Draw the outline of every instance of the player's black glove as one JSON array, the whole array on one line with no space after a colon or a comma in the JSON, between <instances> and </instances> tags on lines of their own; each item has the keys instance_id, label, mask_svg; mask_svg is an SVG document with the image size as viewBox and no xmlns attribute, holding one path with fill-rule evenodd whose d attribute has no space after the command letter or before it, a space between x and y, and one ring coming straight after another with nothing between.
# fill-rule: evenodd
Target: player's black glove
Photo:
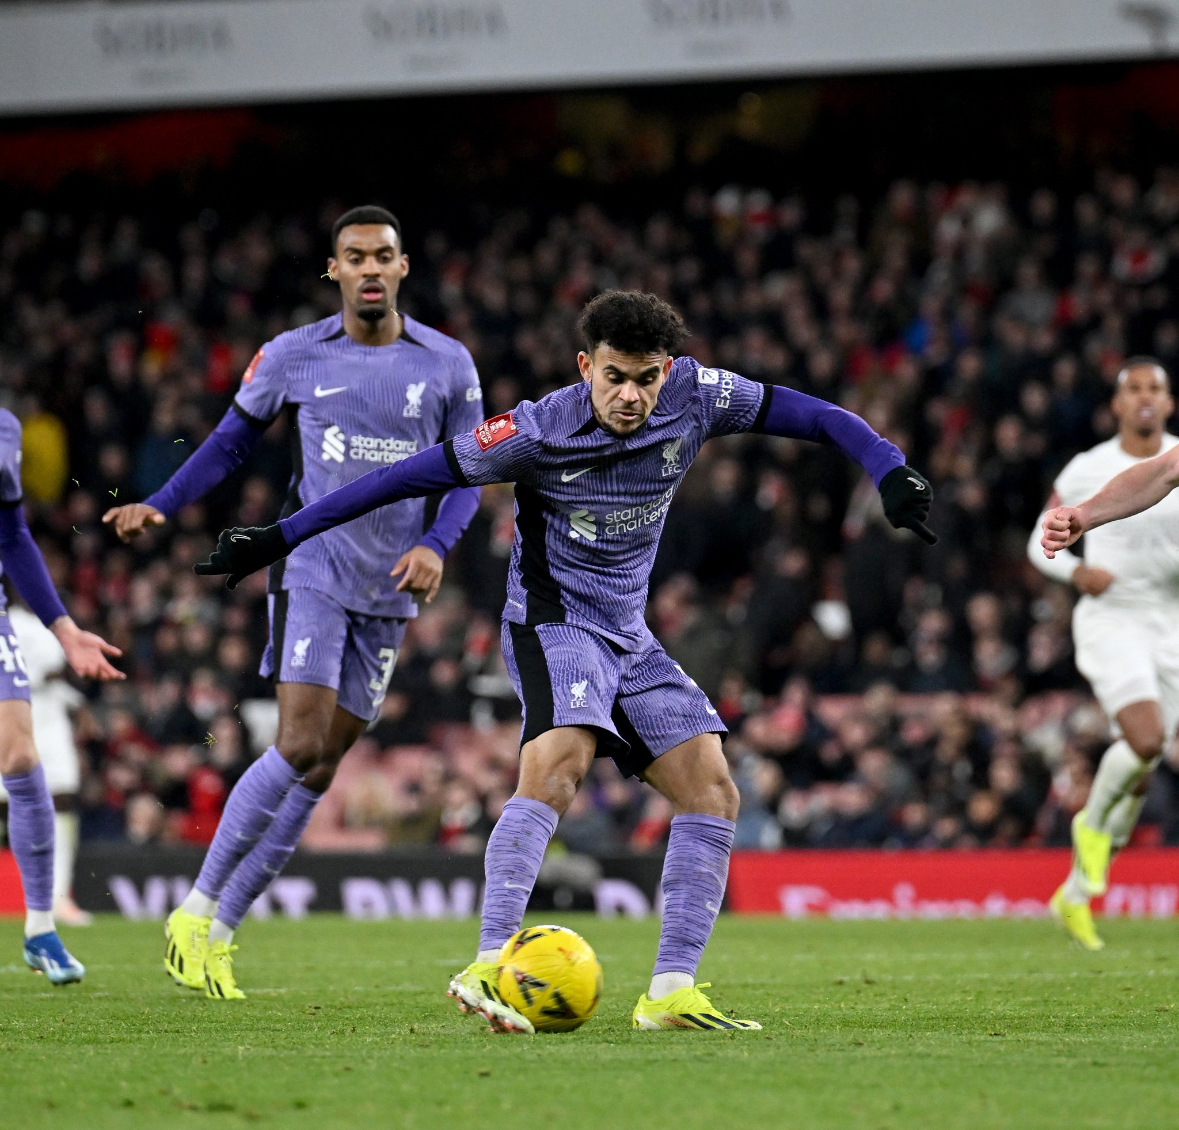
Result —
<instances>
[{"instance_id":1,"label":"player's black glove","mask_svg":"<svg viewBox=\"0 0 1179 1130\"><path fill-rule=\"evenodd\" d=\"M221 531L216 549L211 553L209 560L196 563L194 572L201 575L227 575L226 588L233 589L247 576L286 556L291 551L279 526L277 524L264 527L236 528Z\"/></svg>"},{"instance_id":2,"label":"player's black glove","mask_svg":"<svg viewBox=\"0 0 1179 1130\"><path fill-rule=\"evenodd\" d=\"M881 481L879 489L885 515L894 528L909 528L930 545L936 544L939 538L925 523L933 498L933 492L930 483L916 470L908 466L893 468Z\"/></svg>"}]
</instances>

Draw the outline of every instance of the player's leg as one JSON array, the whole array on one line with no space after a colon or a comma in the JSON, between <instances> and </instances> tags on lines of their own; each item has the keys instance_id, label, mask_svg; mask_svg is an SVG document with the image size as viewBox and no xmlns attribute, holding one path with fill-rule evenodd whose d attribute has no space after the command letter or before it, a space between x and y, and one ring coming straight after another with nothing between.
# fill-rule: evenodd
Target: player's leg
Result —
<instances>
[{"instance_id":1,"label":"player's leg","mask_svg":"<svg viewBox=\"0 0 1179 1130\"><path fill-rule=\"evenodd\" d=\"M694 983L698 966L712 931L724 897L739 800L720 742L724 728L703 692L655 642L640 654L623 657L622 688L615 714L618 730L631 746L627 760L619 760L620 768L636 771L671 803L674 813L662 877L664 904L660 940L651 983L634 1010L633 1025L646 1029L676 1028L698 1030L758 1029L758 1023L724 1017Z\"/></svg>"},{"instance_id":2,"label":"player's leg","mask_svg":"<svg viewBox=\"0 0 1179 1130\"><path fill-rule=\"evenodd\" d=\"M78 907L72 896L74 872L79 837L78 798L81 783L79 757L70 722L64 710L50 714L43 712L34 714L35 739L55 809L55 843L53 892L55 921L74 928L92 925L92 916Z\"/></svg>"},{"instance_id":3,"label":"player's leg","mask_svg":"<svg viewBox=\"0 0 1179 1130\"><path fill-rule=\"evenodd\" d=\"M271 638L263 663L263 673L276 675L279 723L276 741L246 771L232 790L193 888L166 923L165 968L179 984L209 992L206 964L209 951L208 933L224 888L243 858L253 849L273 821L287 795L324 754L334 718L340 667L348 629L347 612L327 595L305 588L275 593L271 601ZM229 969L229 943L220 942L218 968Z\"/></svg>"},{"instance_id":4,"label":"player's leg","mask_svg":"<svg viewBox=\"0 0 1179 1130\"><path fill-rule=\"evenodd\" d=\"M56 933L52 912L52 901L55 833L53 804L33 740L31 711L25 683L16 685L12 697L0 698L0 773L8 798L8 839L22 879L26 908L24 957L27 964L57 985L80 981L85 969L64 949Z\"/></svg>"},{"instance_id":5,"label":"player's leg","mask_svg":"<svg viewBox=\"0 0 1179 1130\"><path fill-rule=\"evenodd\" d=\"M379 712L390 682L405 633L406 620L366 616L349 612L347 637L341 659L334 711L325 747L315 763L288 792L276 816L253 849L242 860L225 886L209 936L230 943L236 930L251 905L282 872L298 844L320 800L329 787L341 760Z\"/></svg>"},{"instance_id":6,"label":"player's leg","mask_svg":"<svg viewBox=\"0 0 1179 1130\"><path fill-rule=\"evenodd\" d=\"M275 817L257 843L236 868L224 889L209 932L210 943L220 941L230 944L238 927L253 903L282 872L297 846L318 803L330 785L340 761L364 731L368 722L336 705L323 756L286 795Z\"/></svg>"},{"instance_id":7,"label":"player's leg","mask_svg":"<svg viewBox=\"0 0 1179 1130\"><path fill-rule=\"evenodd\" d=\"M464 1010L482 1014L499 1031L531 1031L531 1024L497 999L491 977L500 948L520 927L547 845L593 761L601 732L615 733L609 713L617 684L618 664L606 642L586 631L562 625L523 626L504 623L503 648L506 665L521 700L524 715L519 780L515 795L508 801L490 837L485 854L486 881L478 952L475 961L450 982L449 992Z\"/></svg>"},{"instance_id":8,"label":"player's leg","mask_svg":"<svg viewBox=\"0 0 1179 1130\"><path fill-rule=\"evenodd\" d=\"M87 927L93 924L93 916L78 906L73 896L73 884L79 836L79 823L76 792L60 793L54 790L51 781L50 786L55 809L55 844L53 894L55 919L66 926L77 927Z\"/></svg>"},{"instance_id":9,"label":"player's leg","mask_svg":"<svg viewBox=\"0 0 1179 1130\"><path fill-rule=\"evenodd\" d=\"M1051 910L1077 943L1094 952L1103 948L1089 908L1090 899L1105 892L1113 839L1108 825L1115 809L1125 816L1124 801L1149 772L1150 762L1162 752L1164 730L1160 699L1160 686L1154 658L1155 642L1148 612L1117 611L1081 604L1074 615L1074 637L1077 667L1089 682L1098 701L1120 733L1101 758L1085 807L1072 820L1073 863L1068 877L1051 899Z\"/></svg>"}]
</instances>

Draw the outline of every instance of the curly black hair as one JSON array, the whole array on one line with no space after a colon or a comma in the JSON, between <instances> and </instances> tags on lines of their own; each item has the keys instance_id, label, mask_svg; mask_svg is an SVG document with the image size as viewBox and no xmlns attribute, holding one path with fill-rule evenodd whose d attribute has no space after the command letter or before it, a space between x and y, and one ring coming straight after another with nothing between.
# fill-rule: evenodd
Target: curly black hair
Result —
<instances>
[{"instance_id":1,"label":"curly black hair","mask_svg":"<svg viewBox=\"0 0 1179 1130\"><path fill-rule=\"evenodd\" d=\"M635 291L608 290L591 300L582 311L578 323L587 351L592 352L600 344L604 343L621 352L634 354L673 353L688 338L688 332L680 315L672 306L654 294Z\"/></svg>"},{"instance_id":2,"label":"curly black hair","mask_svg":"<svg viewBox=\"0 0 1179 1130\"><path fill-rule=\"evenodd\" d=\"M378 224L391 226L396 233L399 245L401 241L401 226L398 218L385 208L375 205L362 205L348 210L335 221L332 230L332 254L336 255L339 235L345 227L358 224Z\"/></svg>"}]
</instances>

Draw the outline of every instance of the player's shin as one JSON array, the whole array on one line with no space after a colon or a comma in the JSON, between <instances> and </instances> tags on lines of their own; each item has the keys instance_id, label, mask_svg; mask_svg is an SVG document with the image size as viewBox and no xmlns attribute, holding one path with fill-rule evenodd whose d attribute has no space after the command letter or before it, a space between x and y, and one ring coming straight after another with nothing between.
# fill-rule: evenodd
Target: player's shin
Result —
<instances>
[{"instance_id":1,"label":"player's shin","mask_svg":"<svg viewBox=\"0 0 1179 1130\"><path fill-rule=\"evenodd\" d=\"M676 990L692 985L703 952L713 929L724 895L735 828L735 822L716 816L694 813L673 817L662 877L664 905L660 942L648 997L655 1001Z\"/></svg>"},{"instance_id":2,"label":"player's shin","mask_svg":"<svg viewBox=\"0 0 1179 1130\"><path fill-rule=\"evenodd\" d=\"M181 906L187 913L198 914L210 901L218 899L233 872L243 858L258 842L275 817L286 795L302 778L272 745L246 772L231 791L215 835L203 863L192 893Z\"/></svg>"},{"instance_id":3,"label":"player's shin","mask_svg":"<svg viewBox=\"0 0 1179 1130\"><path fill-rule=\"evenodd\" d=\"M1125 847L1129 842L1146 800L1146 793L1131 793L1123 797L1112 806L1106 819L1106 827L1110 835L1112 850L1116 852Z\"/></svg>"},{"instance_id":4,"label":"player's shin","mask_svg":"<svg viewBox=\"0 0 1179 1130\"><path fill-rule=\"evenodd\" d=\"M1102 756L1084 811L1084 823L1092 830L1107 833L1112 831L1108 826L1109 817L1115 805L1133 790L1154 766L1155 762L1144 760L1136 754L1127 741L1120 739L1112 744Z\"/></svg>"},{"instance_id":5,"label":"player's shin","mask_svg":"<svg viewBox=\"0 0 1179 1130\"><path fill-rule=\"evenodd\" d=\"M478 961L493 961L505 941L518 931L549 842L556 829L559 814L551 807L540 801L516 796L507 802L488 842L485 857L486 880L478 954Z\"/></svg>"},{"instance_id":6,"label":"player's shin","mask_svg":"<svg viewBox=\"0 0 1179 1130\"><path fill-rule=\"evenodd\" d=\"M30 771L3 775L3 783L9 798L8 832L9 844L16 860L24 891L26 910L25 937L31 937L55 931L52 913L55 830L53 802L48 789L43 767L38 763Z\"/></svg>"},{"instance_id":7,"label":"player's shin","mask_svg":"<svg viewBox=\"0 0 1179 1130\"><path fill-rule=\"evenodd\" d=\"M72 891L73 873L78 841L78 816L72 812L56 812L54 819L56 841L53 872L53 895L55 903L70 898Z\"/></svg>"},{"instance_id":8,"label":"player's shin","mask_svg":"<svg viewBox=\"0 0 1179 1130\"><path fill-rule=\"evenodd\" d=\"M285 868L323 794L315 792L300 784L295 784L286 795L275 817L258 842L236 868L223 890L209 934L210 941L232 941L233 934L253 903Z\"/></svg>"}]
</instances>

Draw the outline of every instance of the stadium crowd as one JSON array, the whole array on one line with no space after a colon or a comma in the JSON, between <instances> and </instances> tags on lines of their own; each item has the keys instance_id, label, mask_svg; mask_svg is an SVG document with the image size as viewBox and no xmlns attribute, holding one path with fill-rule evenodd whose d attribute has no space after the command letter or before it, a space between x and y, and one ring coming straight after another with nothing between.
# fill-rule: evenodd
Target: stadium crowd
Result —
<instances>
[{"instance_id":1,"label":"stadium crowd","mask_svg":"<svg viewBox=\"0 0 1179 1130\"><path fill-rule=\"evenodd\" d=\"M440 228L405 233L413 269L403 294L413 315L462 339L478 361L489 416L574 379L575 319L582 302L609 285L655 291L683 310L699 360L840 402L890 436L933 481L939 546L928 550L886 524L873 486L830 449L745 435L706 446L671 509L651 588L649 622L670 652L710 695L731 732L727 747L743 796L737 846L958 846L1068 843L1068 819L1082 805L1107 727L1071 662L1071 593L1036 574L1024 557L1027 538L1058 470L1072 454L1114 433L1107 400L1125 356L1152 352L1174 371L1179 358L1179 172L1162 168L1149 184L1111 172L1074 197L1042 187L1022 199L999 183L893 184L881 199L779 197L759 188L690 189L669 211L638 219L585 204L570 213L499 212L469 241ZM227 790L266 741L268 683L256 674L267 625L263 574L230 593L190 572L222 524L259 525L276 515L290 474L289 422L280 418L242 471L172 525L124 548L99 523L108 504L145 497L168 477L222 416L250 357L265 339L337 310L336 290L320 276L333 206L315 212L263 213L238 226L207 209L163 232L110 211L25 211L0 226L0 393L24 421L24 482L30 519L75 619L124 648L128 682L92 689L76 720L84 760L83 837L208 843ZM511 487L487 488L470 529L448 562L445 592L412 623L380 720L351 754L304 842L326 848L435 843L477 851L513 787L518 710L498 654L498 621L513 527ZM600 762L557 832L569 851L660 846L672 815L662 799ZM1179 779L1166 767L1156 777L1140 834L1179 843Z\"/></svg>"}]
</instances>

